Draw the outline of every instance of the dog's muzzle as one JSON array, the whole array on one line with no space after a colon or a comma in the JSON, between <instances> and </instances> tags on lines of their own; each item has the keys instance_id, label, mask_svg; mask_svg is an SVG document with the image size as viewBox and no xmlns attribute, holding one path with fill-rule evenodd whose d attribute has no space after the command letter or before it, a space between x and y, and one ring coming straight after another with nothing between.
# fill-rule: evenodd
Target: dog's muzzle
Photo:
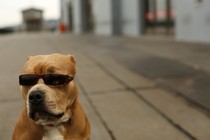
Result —
<instances>
[{"instance_id":1,"label":"dog's muzzle","mask_svg":"<svg viewBox=\"0 0 210 140\"><path fill-rule=\"evenodd\" d=\"M64 114L65 113L55 114L54 114L50 112L49 111L45 105L44 100L45 102L45 93L41 91L33 91L29 94L28 98L29 108L29 117L35 121L38 121L40 119L55 120L61 118Z\"/></svg>"}]
</instances>

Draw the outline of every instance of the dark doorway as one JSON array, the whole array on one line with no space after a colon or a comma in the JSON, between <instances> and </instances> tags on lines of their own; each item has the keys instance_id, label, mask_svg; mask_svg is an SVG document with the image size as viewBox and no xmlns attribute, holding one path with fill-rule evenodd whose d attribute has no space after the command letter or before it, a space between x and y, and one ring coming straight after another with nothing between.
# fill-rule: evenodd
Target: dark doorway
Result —
<instances>
[{"instance_id":1,"label":"dark doorway","mask_svg":"<svg viewBox=\"0 0 210 140\"><path fill-rule=\"evenodd\" d=\"M90 32L94 31L94 21L92 11L92 0L83 0L82 3L82 9L81 7L82 11L82 30L85 32Z\"/></svg>"},{"instance_id":2,"label":"dark doorway","mask_svg":"<svg viewBox=\"0 0 210 140\"><path fill-rule=\"evenodd\" d=\"M37 21L35 18L34 20L30 20L26 21L26 30L29 31L38 31L42 30L42 24L41 20L37 19Z\"/></svg>"},{"instance_id":3,"label":"dark doorway","mask_svg":"<svg viewBox=\"0 0 210 140\"><path fill-rule=\"evenodd\" d=\"M72 7L72 3L70 2L68 7L69 17L69 26L68 24L69 31L73 31L73 16Z\"/></svg>"},{"instance_id":4,"label":"dark doorway","mask_svg":"<svg viewBox=\"0 0 210 140\"><path fill-rule=\"evenodd\" d=\"M169 35L169 34L173 35L174 33L175 12L174 5L174 0L144 0L144 14L145 22L144 26L145 28L144 30L145 34L165 34Z\"/></svg>"}]
</instances>

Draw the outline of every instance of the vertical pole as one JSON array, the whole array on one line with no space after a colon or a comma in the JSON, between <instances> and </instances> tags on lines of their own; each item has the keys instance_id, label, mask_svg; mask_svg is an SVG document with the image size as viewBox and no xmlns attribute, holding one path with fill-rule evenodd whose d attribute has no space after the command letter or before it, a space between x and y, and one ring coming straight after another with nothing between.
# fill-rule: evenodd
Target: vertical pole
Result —
<instances>
[{"instance_id":1,"label":"vertical pole","mask_svg":"<svg viewBox=\"0 0 210 140\"><path fill-rule=\"evenodd\" d=\"M72 31L73 31L73 17L72 13L73 15L72 8L72 2L71 0L68 6L69 20L69 30Z\"/></svg>"},{"instance_id":2,"label":"vertical pole","mask_svg":"<svg viewBox=\"0 0 210 140\"><path fill-rule=\"evenodd\" d=\"M63 10L64 0L60 0L60 12L61 14L60 19L60 23L63 19L64 14Z\"/></svg>"},{"instance_id":3,"label":"vertical pole","mask_svg":"<svg viewBox=\"0 0 210 140\"><path fill-rule=\"evenodd\" d=\"M157 19L157 5L156 0L153 0L153 18L154 16L153 21L154 24L153 27L154 25L153 29L154 33L156 33Z\"/></svg>"},{"instance_id":4,"label":"vertical pole","mask_svg":"<svg viewBox=\"0 0 210 140\"><path fill-rule=\"evenodd\" d=\"M145 15L147 14L148 10L148 4L147 6L148 0L140 0L139 7L139 14L140 12L139 16L140 28L140 34L142 35L146 33L147 19L146 21Z\"/></svg>"},{"instance_id":5,"label":"vertical pole","mask_svg":"<svg viewBox=\"0 0 210 140\"><path fill-rule=\"evenodd\" d=\"M114 35L120 35L122 32L122 28L121 26L122 22L121 15L122 9L121 0L112 0L112 29L113 27L112 31Z\"/></svg>"},{"instance_id":6,"label":"vertical pole","mask_svg":"<svg viewBox=\"0 0 210 140\"><path fill-rule=\"evenodd\" d=\"M170 15L171 11L171 0L166 0L166 34L170 34L171 18L171 13Z\"/></svg>"}]
</instances>

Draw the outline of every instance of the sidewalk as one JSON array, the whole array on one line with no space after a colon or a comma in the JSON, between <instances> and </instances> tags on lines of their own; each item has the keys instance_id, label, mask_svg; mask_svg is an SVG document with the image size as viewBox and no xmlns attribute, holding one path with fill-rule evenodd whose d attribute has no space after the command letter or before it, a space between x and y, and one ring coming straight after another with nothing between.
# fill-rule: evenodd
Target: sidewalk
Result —
<instances>
[{"instance_id":1,"label":"sidewalk","mask_svg":"<svg viewBox=\"0 0 210 140\"><path fill-rule=\"evenodd\" d=\"M155 83L155 82L133 72L118 63L114 60L108 57L100 55L101 56L90 56L84 57L84 55L79 57L78 62L82 62L78 73L78 77L80 84L80 88L82 92L82 101L85 107L89 106L86 110L91 110L89 115L94 117L89 117L92 125L92 139L100 139L109 140L117 139L122 140L126 139L133 140L137 139L154 140L160 140L164 139L171 140L184 140L191 139L208 140L210 137L208 129L210 126L210 119L196 108L190 105L184 100L178 96ZM87 101L84 101L86 97Z\"/></svg>"},{"instance_id":2,"label":"sidewalk","mask_svg":"<svg viewBox=\"0 0 210 140\"><path fill-rule=\"evenodd\" d=\"M78 82L80 87L82 103L84 103L92 125L92 139L99 140L115 139L124 140L134 140L138 139L153 140L165 139L170 140L176 139L181 140L189 139L208 140L210 136L208 129L210 128L210 119L201 110L172 91L163 87L156 78L145 77L145 73L142 74L137 71L129 69L131 65L141 65L140 61L136 64L134 59L141 60L139 57L144 58L146 57L151 58L153 54L150 51L145 45L149 42L153 48L159 49L158 53L168 47L166 44L162 50L160 46L154 46L155 42L152 43L146 40L135 41L129 38L120 38L85 36L81 36L79 37L72 37L69 41L69 45L73 53L76 53L78 66ZM189 66L185 73L182 71L179 73L188 75L194 68ZM173 46L178 44L172 44L169 41L168 44ZM170 56L175 52L171 51L170 54L166 54ZM186 67L187 63L181 65ZM177 74L177 70L173 73ZM188 55L193 55L188 52ZM182 45L186 45L185 43L181 44Z\"/></svg>"},{"instance_id":3,"label":"sidewalk","mask_svg":"<svg viewBox=\"0 0 210 140\"><path fill-rule=\"evenodd\" d=\"M154 40L150 38L107 37L63 35L41 34L19 34L0 39L0 46L2 46L0 53L0 61L2 68L2 75L11 76L10 78L3 77L1 82L5 84L1 87L0 110L0 139L11 139L11 133L22 105L22 100L19 92L17 83L15 83L18 73L28 55L47 54L57 52L67 54L74 54L77 60L77 72L76 81L79 88L79 98L87 114L91 124L91 140L193 140L210 140L210 119L208 115L208 111L192 102L182 94L188 94L179 86L183 83L179 78L199 76L195 74L209 74L208 66L203 64L209 56L206 45L202 45L198 47L185 43L177 43L172 40L168 41ZM191 78L187 83L189 88L193 88ZM12 62L16 59L15 63L9 64L4 62ZM170 78L173 79L175 84L171 84ZM203 52L207 55L200 56ZM193 87L197 89L203 87ZM165 85L166 81L170 84ZM194 49L199 51L191 51ZM208 85L204 85L208 89ZM200 81L202 85L202 79ZM185 88L185 85L181 87ZM183 93L177 92L182 91Z\"/></svg>"},{"instance_id":4,"label":"sidewalk","mask_svg":"<svg viewBox=\"0 0 210 140\"><path fill-rule=\"evenodd\" d=\"M94 117L90 117L92 128L92 139L106 139L120 139L118 140L128 139L163 140L161 139L174 140L188 139L209 140L210 136L208 129L210 128L210 118L191 102L179 94L178 95L176 90L168 90L161 83L162 78L169 77L177 78L184 76L190 76L195 71L200 71L200 68L193 66L197 63L192 63L182 60L184 57L174 54L173 60L172 57L175 50L182 52L185 48L186 50L193 49L193 44L183 48L180 47L187 45L186 43L178 43L171 41L165 43L159 40L151 42L151 40L138 40L127 38L120 38L85 36L80 36L69 40L69 46L74 46L70 51L74 50L78 60L78 79L80 87L80 91L82 91L82 101L86 104L83 100L87 99L90 107L85 110L91 110L89 115ZM153 67L146 67L148 68L146 73L138 66L143 66L142 60L146 58L150 59L156 57L156 65L148 62L147 66L153 65ZM198 52L190 53L189 51L182 56L191 56L194 60L198 59L194 55L199 55ZM171 57L161 57L165 54L162 51L167 49L168 53L166 55ZM146 74L148 73L154 74L151 72L158 72L151 76ZM156 46L158 51L151 52ZM158 46L158 41L162 44L166 46ZM173 47L173 49L168 48L166 47ZM160 65L161 69L157 69ZM209 49L204 46L204 49ZM157 55L157 53L163 53L161 54ZM167 58L168 61L164 62ZM171 64L170 62L176 62ZM88 105L83 105L87 107Z\"/></svg>"}]
</instances>

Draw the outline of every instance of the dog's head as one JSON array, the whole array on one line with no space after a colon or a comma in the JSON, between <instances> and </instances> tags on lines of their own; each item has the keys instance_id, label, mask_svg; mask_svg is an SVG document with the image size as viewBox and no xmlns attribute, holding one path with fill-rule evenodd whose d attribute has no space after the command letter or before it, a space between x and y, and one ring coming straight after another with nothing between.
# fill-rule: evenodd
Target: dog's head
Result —
<instances>
[{"instance_id":1,"label":"dog's head","mask_svg":"<svg viewBox=\"0 0 210 140\"><path fill-rule=\"evenodd\" d=\"M76 63L74 57L71 55L51 54L53 55L41 55L29 57L24 66L23 71L21 76L20 74L19 80L21 87L21 91L24 98L28 116L32 119L38 124L43 125L56 125L63 122L68 121L71 116L71 112L70 108L73 103L77 97L77 91L73 77L74 78L76 71Z\"/></svg>"}]
</instances>

